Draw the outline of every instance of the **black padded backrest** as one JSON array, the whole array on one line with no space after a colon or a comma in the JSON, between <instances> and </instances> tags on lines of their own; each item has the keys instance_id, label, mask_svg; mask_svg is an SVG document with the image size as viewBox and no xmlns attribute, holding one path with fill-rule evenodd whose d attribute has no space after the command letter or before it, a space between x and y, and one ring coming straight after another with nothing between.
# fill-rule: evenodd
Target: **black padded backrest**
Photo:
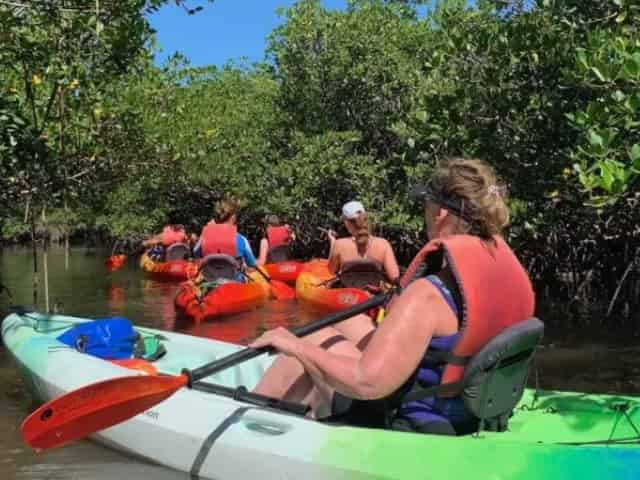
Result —
<instances>
[{"instance_id":1,"label":"black padded backrest","mask_svg":"<svg viewBox=\"0 0 640 480\"><path fill-rule=\"evenodd\" d=\"M287 261L291 259L291 250L289 244L283 244L273 248L268 251L267 256L266 263L278 263Z\"/></svg>"},{"instance_id":2,"label":"black padded backrest","mask_svg":"<svg viewBox=\"0 0 640 480\"><path fill-rule=\"evenodd\" d=\"M206 281L214 281L222 278L231 280L235 280L236 276L240 271L240 266L236 259L231 256L224 254L213 254L205 257L202 261L200 267L200 271Z\"/></svg>"},{"instance_id":3,"label":"black padded backrest","mask_svg":"<svg viewBox=\"0 0 640 480\"><path fill-rule=\"evenodd\" d=\"M368 286L378 286L380 282L386 280L382 265L376 261L368 259L359 259L343 263L339 276L341 286L349 288L358 288L362 289Z\"/></svg>"},{"instance_id":4,"label":"black padded backrest","mask_svg":"<svg viewBox=\"0 0 640 480\"><path fill-rule=\"evenodd\" d=\"M165 261L180 260L184 260L190 257L191 251L188 245L184 243L174 243L167 248L165 255Z\"/></svg>"},{"instance_id":5,"label":"black padded backrest","mask_svg":"<svg viewBox=\"0 0 640 480\"><path fill-rule=\"evenodd\" d=\"M507 329L487 343L471 360L465 370L463 381L465 386L462 395L467 408L484 422L481 428L497 431L504 431L512 411L522 397L526 384L529 366L544 332L544 325L538 318L532 318Z\"/></svg>"}]
</instances>

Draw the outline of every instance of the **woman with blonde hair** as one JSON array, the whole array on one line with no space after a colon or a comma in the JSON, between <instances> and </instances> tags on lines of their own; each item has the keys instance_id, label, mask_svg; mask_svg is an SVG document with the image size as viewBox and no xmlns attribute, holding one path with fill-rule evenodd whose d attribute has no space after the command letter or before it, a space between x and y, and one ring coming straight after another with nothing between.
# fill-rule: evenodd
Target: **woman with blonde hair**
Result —
<instances>
[{"instance_id":1,"label":"woman with blonde hair","mask_svg":"<svg viewBox=\"0 0 640 480\"><path fill-rule=\"evenodd\" d=\"M328 232L330 247L328 268L331 272L338 274L351 262L359 260L367 260L377 263L389 281L395 281L399 275L399 268L392 247L386 239L371 235L368 215L360 201L349 201L342 207L342 219L350 237L337 239L333 231Z\"/></svg>"},{"instance_id":2,"label":"woman with blonde hair","mask_svg":"<svg viewBox=\"0 0 640 480\"><path fill-rule=\"evenodd\" d=\"M284 328L268 331L250 345L254 348L271 346L281 353L256 388L256 392L308 404L315 418L332 417L346 423L373 426L405 425L408 430L436 433L467 433L478 425L479 420L468 409L459 390L418 399L410 398L409 393L417 386L452 386L464 376L464 364L459 360L471 357L505 330L529 319L534 311L534 295L528 275L501 235L509 217L504 188L499 183L491 167L480 160L454 158L437 165L428 184L415 189L412 194L422 202L428 242L416 256L401 280L402 292L391 302L385 321L377 327L363 314L303 338L297 338ZM441 355L430 355L435 350Z\"/></svg>"}]
</instances>

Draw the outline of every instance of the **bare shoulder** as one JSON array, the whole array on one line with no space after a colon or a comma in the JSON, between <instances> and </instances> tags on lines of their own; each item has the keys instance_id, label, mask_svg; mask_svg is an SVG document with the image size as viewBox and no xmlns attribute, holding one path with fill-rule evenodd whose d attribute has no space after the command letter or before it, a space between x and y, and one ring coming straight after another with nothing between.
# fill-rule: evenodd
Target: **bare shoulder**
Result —
<instances>
[{"instance_id":1,"label":"bare shoulder","mask_svg":"<svg viewBox=\"0 0 640 480\"><path fill-rule=\"evenodd\" d=\"M428 302L442 298L438 290L431 282L419 279L410 283L402 292L397 299L398 302Z\"/></svg>"},{"instance_id":2,"label":"bare shoulder","mask_svg":"<svg viewBox=\"0 0 640 480\"><path fill-rule=\"evenodd\" d=\"M349 238L340 238L335 240L334 245L334 250L338 249L342 250L346 248L347 248L351 241L351 239Z\"/></svg>"},{"instance_id":3,"label":"bare shoulder","mask_svg":"<svg viewBox=\"0 0 640 480\"><path fill-rule=\"evenodd\" d=\"M395 298L389 308L389 314L379 328L391 333L407 329L419 337L421 332L430 336L439 324L443 309L441 303L438 299L438 291L430 282L418 280L412 283Z\"/></svg>"},{"instance_id":4,"label":"bare shoulder","mask_svg":"<svg viewBox=\"0 0 640 480\"><path fill-rule=\"evenodd\" d=\"M391 245L389 241L386 239L382 237L373 237L373 241L378 244L381 248L383 248L387 249L387 248L391 249Z\"/></svg>"}]
</instances>

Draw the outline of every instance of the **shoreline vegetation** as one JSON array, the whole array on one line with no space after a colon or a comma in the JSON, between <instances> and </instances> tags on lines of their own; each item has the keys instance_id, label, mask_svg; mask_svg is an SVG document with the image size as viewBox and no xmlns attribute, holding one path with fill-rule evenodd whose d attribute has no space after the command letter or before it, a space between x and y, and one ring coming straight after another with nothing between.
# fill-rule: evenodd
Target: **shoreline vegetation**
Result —
<instances>
[{"instance_id":1,"label":"shoreline vegetation","mask_svg":"<svg viewBox=\"0 0 640 480\"><path fill-rule=\"evenodd\" d=\"M283 13L283 23L271 33L264 62L249 65L235 61L223 67L193 67L179 54L160 67L153 63L153 33L146 16L169 2L197 14L188 1L147 0L142 11L138 0L121 0L95 11L80 1L66 2L64 7L42 3L0 2L0 21L6 28L0 36L0 236L2 244L36 242L40 253L46 237L63 244L126 241L133 245L177 214L189 230L197 232L211 216L214 201L232 194L244 201L240 226L254 243L265 215L276 213L297 229L296 253L301 259L326 253L326 240L317 228L337 226L339 206L358 197L371 213L376 232L390 240L405 266L422 244L420 212L407 199L407 189L426 178L437 160L452 155L477 156L491 163L509 186L512 217L508 238L530 273L538 293L539 315L546 321L582 328L596 325L606 331L640 331L640 0L480 0L471 5L461 0L430 1L426 11L415 1L352 0L344 11L325 10L317 0L302 0Z\"/></svg>"}]
</instances>

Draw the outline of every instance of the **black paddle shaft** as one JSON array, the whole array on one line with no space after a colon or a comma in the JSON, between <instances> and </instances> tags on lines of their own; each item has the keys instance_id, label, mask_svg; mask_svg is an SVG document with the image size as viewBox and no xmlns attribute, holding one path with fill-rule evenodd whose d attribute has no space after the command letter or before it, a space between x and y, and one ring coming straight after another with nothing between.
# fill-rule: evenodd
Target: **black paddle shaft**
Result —
<instances>
[{"instance_id":1,"label":"black paddle shaft","mask_svg":"<svg viewBox=\"0 0 640 480\"><path fill-rule=\"evenodd\" d=\"M348 309L338 312L306 325L292 329L291 332L298 337L302 337L349 318L355 315L385 304L391 296L393 291L388 292L371 298ZM258 356L265 353L269 353L275 350L271 347L264 347L258 349L246 348L196 369L192 370L183 370L182 373L188 377L190 386L196 382L216 373Z\"/></svg>"}]
</instances>

